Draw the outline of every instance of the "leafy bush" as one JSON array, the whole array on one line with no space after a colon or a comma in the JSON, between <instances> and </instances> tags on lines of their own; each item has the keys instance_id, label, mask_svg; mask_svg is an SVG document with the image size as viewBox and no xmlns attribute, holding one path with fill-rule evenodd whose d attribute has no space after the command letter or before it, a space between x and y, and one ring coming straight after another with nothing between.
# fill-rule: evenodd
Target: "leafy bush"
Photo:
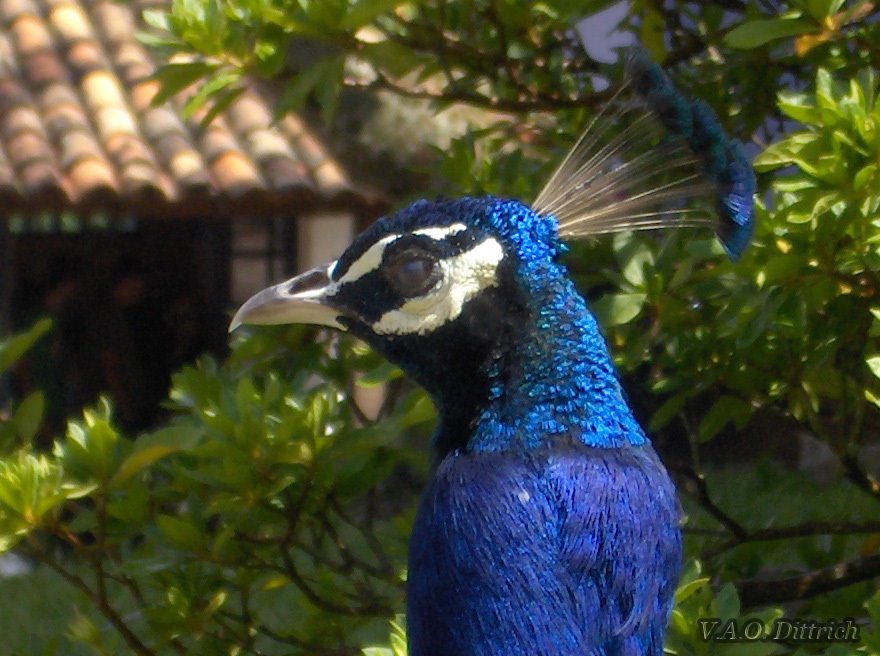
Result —
<instances>
[{"instance_id":1,"label":"leafy bush","mask_svg":"<svg viewBox=\"0 0 880 656\"><path fill-rule=\"evenodd\" d=\"M0 465L0 533L4 545L56 571L90 600L134 653L237 653L232 645L246 653L357 653L359 646L384 637L388 618L401 608L407 539L413 506L427 463L410 443L426 433L434 412L424 395L401 384L399 373L347 339L323 336L317 341L300 328L236 340L237 349L222 366L207 358L175 375L170 397L177 416L169 425L131 440L119 433L106 400L69 423L66 435L57 441L52 454L36 453L28 444L6 450ZM388 382L393 393L374 422L366 419L356 404L356 388ZM78 618L74 633L103 653L113 653L89 615ZM268 365L283 350L285 370ZM29 341L43 325L17 341ZM18 422L25 401L9 422Z\"/></svg>"}]
</instances>

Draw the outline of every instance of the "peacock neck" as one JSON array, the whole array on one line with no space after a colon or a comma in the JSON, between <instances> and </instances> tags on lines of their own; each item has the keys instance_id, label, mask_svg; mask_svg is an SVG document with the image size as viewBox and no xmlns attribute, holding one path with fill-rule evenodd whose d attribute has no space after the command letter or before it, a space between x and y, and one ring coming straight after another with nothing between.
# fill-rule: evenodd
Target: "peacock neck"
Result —
<instances>
[{"instance_id":1,"label":"peacock neck","mask_svg":"<svg viewBox=\"0 0 880 656\"><path fill-rule=\"evenodd\" d=\"M441 450L453 444L455 436L468 435L463 450L474 452L521 451L535 449L563 440L577 440L590 447L610 448L644 444L648 441L625 399L604 339L593 316L567 276L563 265L545 260L516 277L525 287L526 311L519 314L520 321L509 328L498 347L490 352L482 366L481 402L461 397L467 386L445 389L447 398L438 399L441 415L437 444Z\"/></svg>"}]
</instances>

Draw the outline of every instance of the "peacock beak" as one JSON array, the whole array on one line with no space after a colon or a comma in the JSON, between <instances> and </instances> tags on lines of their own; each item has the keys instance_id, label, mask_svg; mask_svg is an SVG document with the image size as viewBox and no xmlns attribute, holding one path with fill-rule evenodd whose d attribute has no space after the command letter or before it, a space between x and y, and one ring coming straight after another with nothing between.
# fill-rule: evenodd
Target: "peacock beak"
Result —
<instances>
[{"instance_id":1,"label":"peacock beak","mask_svg":"<svg viewBox=\"0 0 880 656\"><path fill-rule=\"evenodd\" d=\"M344 326L337 319L343 313L329 301L336 289L336 285L329 276L336 262L332 262L301 274L286 281L258 292L246 301L236 313L231 322L229 332L233 331L243 324L268 325L299 323L321 325L344 330Z\"/></svg>"}]
</instances>

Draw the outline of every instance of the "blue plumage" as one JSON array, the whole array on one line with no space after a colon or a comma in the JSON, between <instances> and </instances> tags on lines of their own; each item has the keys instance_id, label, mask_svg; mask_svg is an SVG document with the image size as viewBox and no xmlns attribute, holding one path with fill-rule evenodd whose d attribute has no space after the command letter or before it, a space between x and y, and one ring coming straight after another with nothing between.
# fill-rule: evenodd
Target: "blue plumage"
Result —
<instances>
[{"instance_id":1,"label":"blue plumage","mask_svg":"<svg viewBox=\"0 0 880 656\"><path fill-rule=\"evenodd\" d=\"M752 230L754 178L738 144L728 141L707 106L686 100L658 67L641 62L630 73L637 101L623 103L613 119L625 126L604 146L599 139L608 126L587 132L531 208L517 201L489 197L417 202L368 228L338 260L256 294L240 309L232 324L310 322L352 332L394 361L428 391L438 407L439 421L433 444L436 465L417 514L410 546L407 608L410 656L660 656L681 558L679 510L673 485L628 405L599 328L559 259L567 248L561 239L625 229L685 225L713 225L732 258L745 248ZM690 199L707 200L708 210L688 207ZM625 156L629 146L640 146L639 155Z\"/></svg>"},{"instance_id":2,"label":"blue plumage","mask_svg":"<svg viewBox=\"0 0 880 656\"><path fill-rule=\"evenodd\" d=\"M661 655L664 630L680 562L677 503L672 485L650 446L609 449L585 447L576 436L533 450L476 454L459 452L444 459L433 476L419 510L410 546L407 618L411 656L469 655L473 656Z\"/></svg>"}]
</instances>

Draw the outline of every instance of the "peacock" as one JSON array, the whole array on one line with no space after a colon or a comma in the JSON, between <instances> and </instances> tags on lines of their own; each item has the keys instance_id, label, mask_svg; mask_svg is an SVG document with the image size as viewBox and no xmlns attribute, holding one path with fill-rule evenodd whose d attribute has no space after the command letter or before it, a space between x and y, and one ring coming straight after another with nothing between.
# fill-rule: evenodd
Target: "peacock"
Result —
<instances>
[{"instance_id":1,"label":"peacock","mask_svg":"<svg viewBox=\"0 0 880 656\"><path fill-rule=\"evenodd\" d=\"M401 368L430 394L439 412L433 440L434 466L415 519L409 548L407 594L408 647L410 656L603 656L660 654L681 563L680 511L672 481L627 402L600 329L562 262L567 241L610 232L680 226L712 226L730 257L736 260L750 241L753 225L754 174L740 144L727 138L708 105L686 98L659 66L638 55L629 63L627 76L532 204L493 196L417 201L362 232L337 260L257 293L242 306L230 325L304 323L333 327L361 338Z\"/></svg>"}]
</instances>

